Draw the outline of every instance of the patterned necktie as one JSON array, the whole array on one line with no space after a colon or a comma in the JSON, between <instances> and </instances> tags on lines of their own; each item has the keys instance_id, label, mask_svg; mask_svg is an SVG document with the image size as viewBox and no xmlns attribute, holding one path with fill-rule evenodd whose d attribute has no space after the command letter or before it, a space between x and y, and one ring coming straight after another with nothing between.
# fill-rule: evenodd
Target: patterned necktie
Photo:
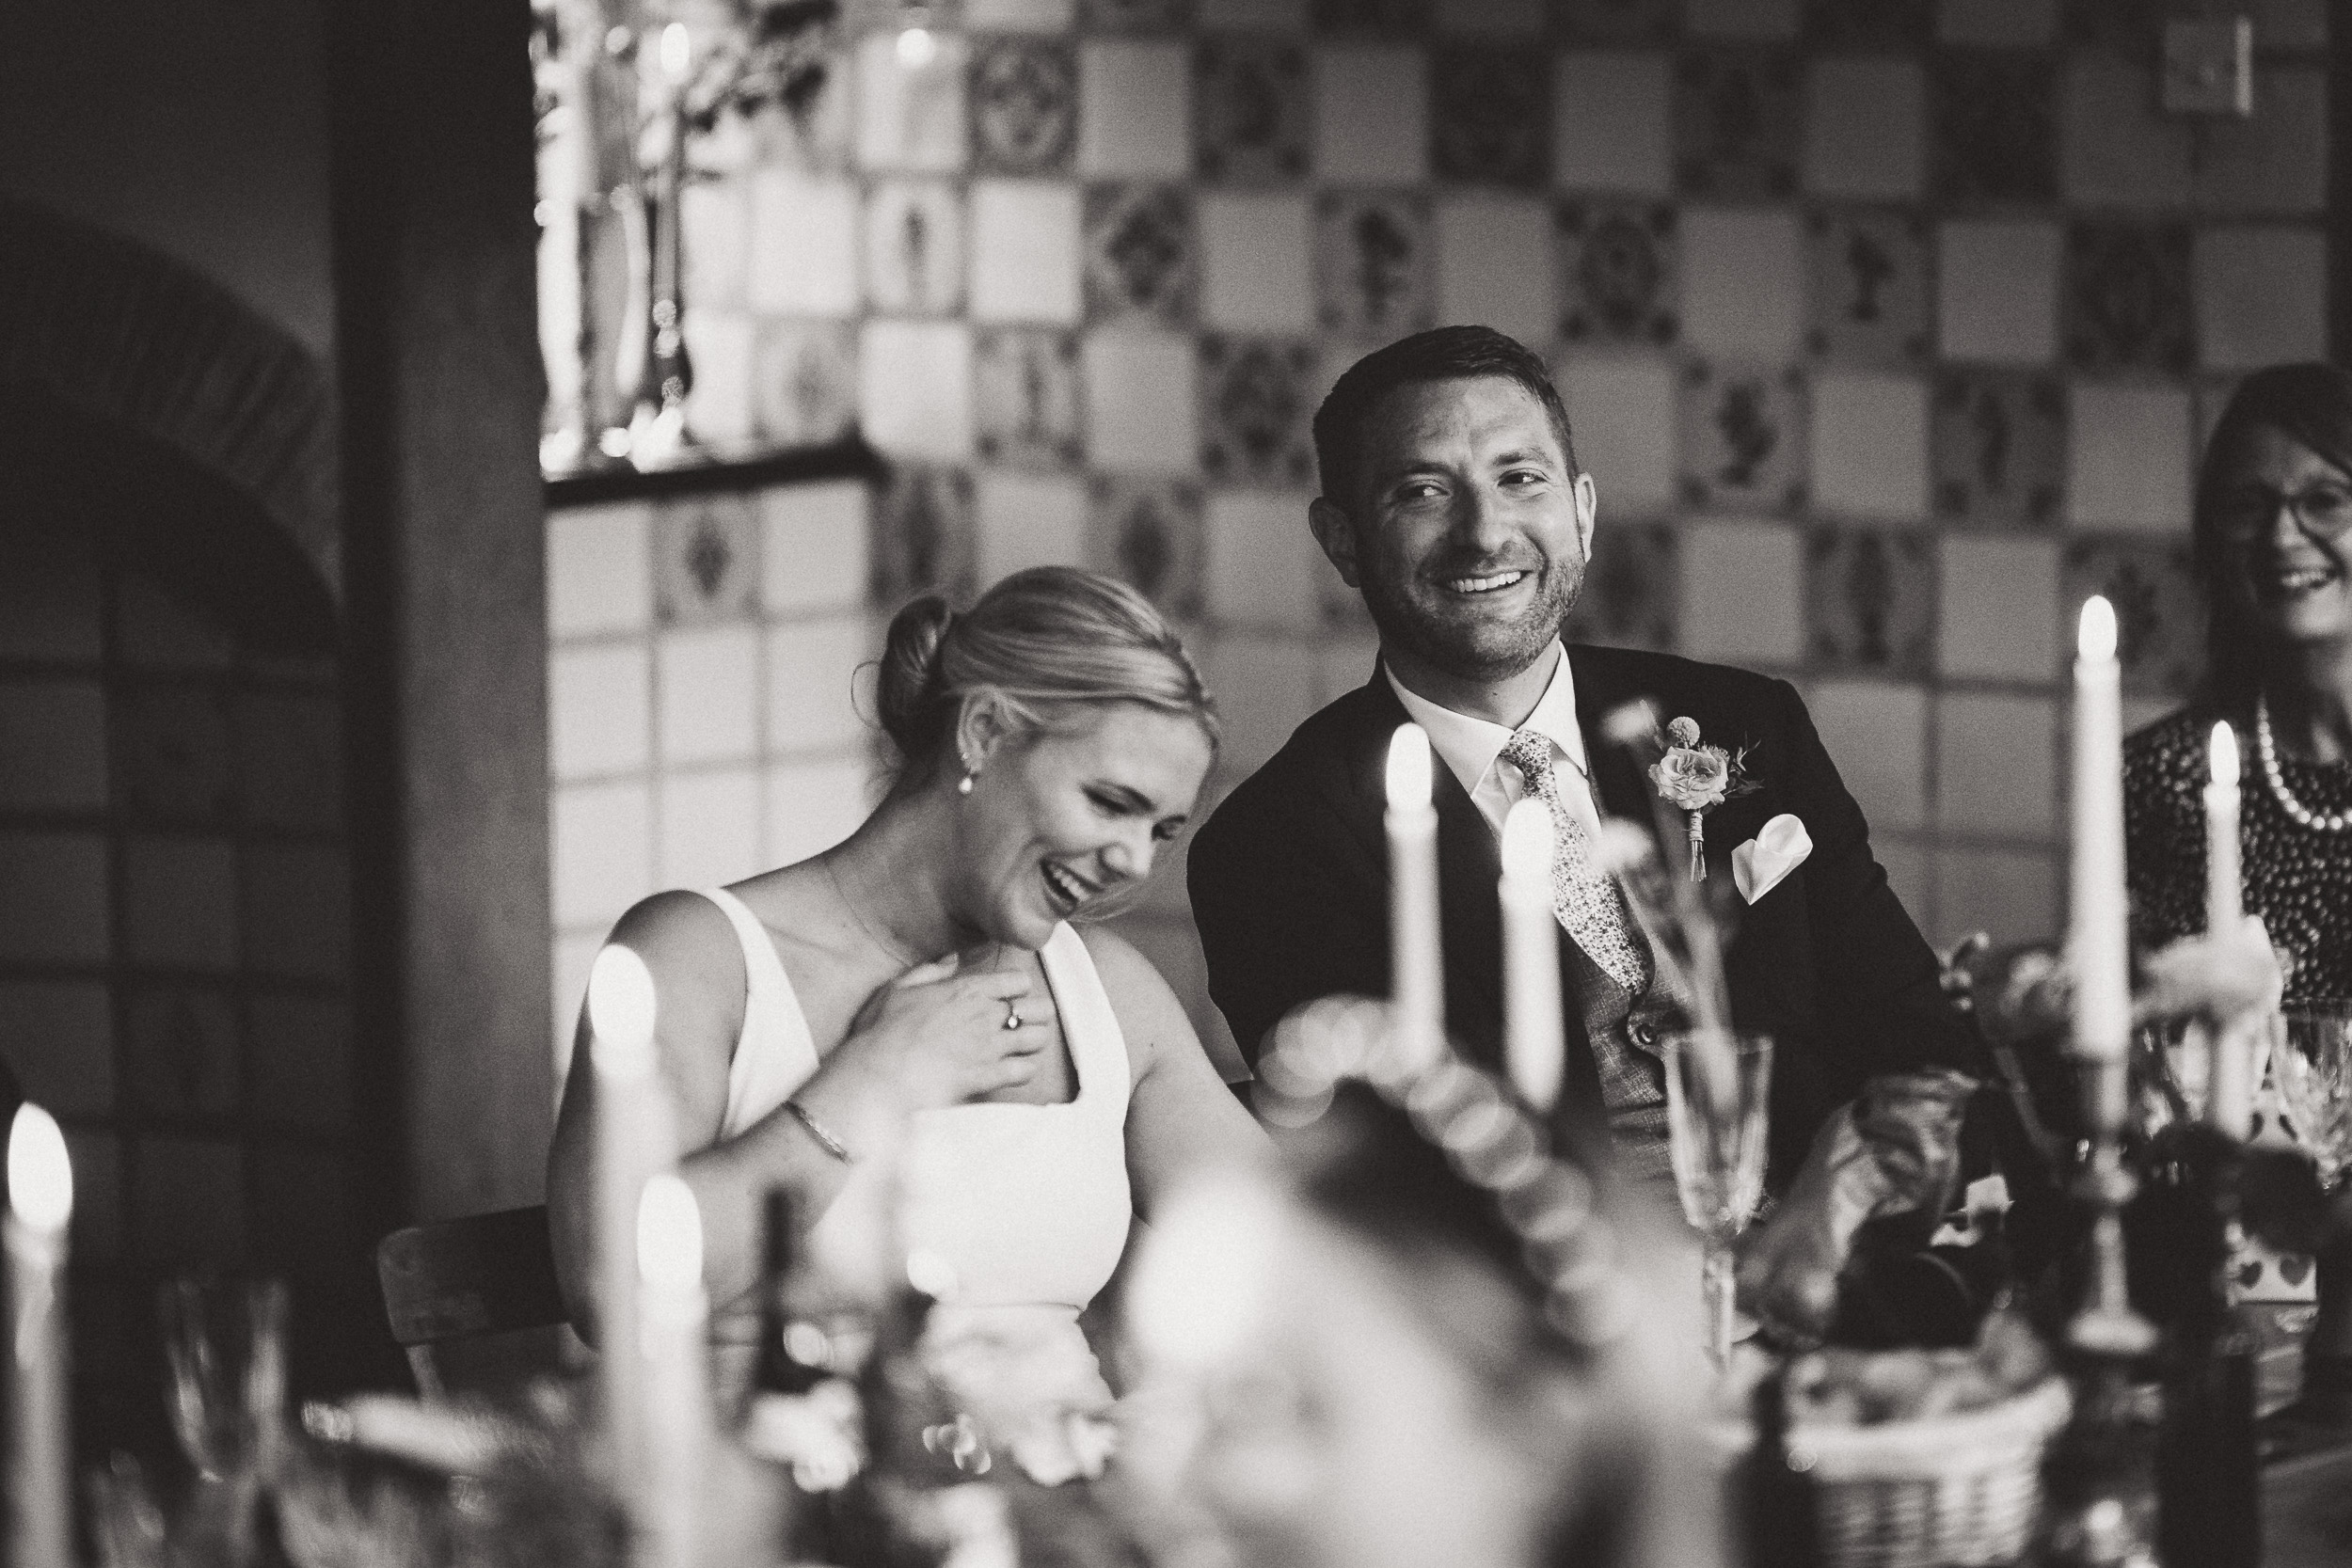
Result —
<instances>
[{"instance_id":1,"label":"patterned necktie","mask_svg":"<svg viewBox=\"0 0 2352 1568\"><path fill-rule=\"evenodd\" d=\"M1554 771L1549 737L1525 729L1514 732L1500 754L1520 771L1529 792L1546 803L1554 828L1553 885L1555 913L1581 948L1614 982L1638 998L1646 991L1651 976L1647 948L1635 933L1614 880L1593 867L1589 834L1565 803Z\"/></svg>"}]
</instances>

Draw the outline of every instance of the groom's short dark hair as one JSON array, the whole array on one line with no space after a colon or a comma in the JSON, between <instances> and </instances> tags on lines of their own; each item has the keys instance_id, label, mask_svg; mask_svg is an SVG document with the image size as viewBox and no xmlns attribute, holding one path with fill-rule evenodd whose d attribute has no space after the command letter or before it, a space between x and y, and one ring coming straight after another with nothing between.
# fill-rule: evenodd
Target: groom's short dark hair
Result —
<instances>
[{"instance_id":1,"label":"groom's short dark hair","mask_svg":"<svg viewBox=\"0 0 2352 1568\"><path fill-rule=\"evenodd\" d=\"M1360 448L1363 427L1383 398L1402 386L1497 376L1516 382L1539 401L1550 421L1572 476L1580 472L1565 408L1543 358L1514 339L1485 325L1456 325L1431 329L1399 340L1359 359L1341 375L1314 416L1312 433L1323 496L1343 509L1353 502L1352 489L1362 457Z\"/></svg>"}]
</instances>

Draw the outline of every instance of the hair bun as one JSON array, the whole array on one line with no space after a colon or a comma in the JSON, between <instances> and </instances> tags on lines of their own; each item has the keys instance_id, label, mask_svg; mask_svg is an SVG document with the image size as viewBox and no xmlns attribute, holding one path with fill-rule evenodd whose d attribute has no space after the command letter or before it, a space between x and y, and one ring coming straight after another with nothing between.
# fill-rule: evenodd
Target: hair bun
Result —
<instances>
[{"instance_id":1,"label":"hair bun","mask_svg":"<svg viewBox=\"0 0 2352 1568\"><path fill-rule=\"evenodd\" d=\"M881 658L877 687L877 709L880 724L904 755L921 751L930 736L929 711L939 696L943 645L956 616L943 598L934 594L921 596L906 604L891 621Z\"/></svg>"}]
</instances>

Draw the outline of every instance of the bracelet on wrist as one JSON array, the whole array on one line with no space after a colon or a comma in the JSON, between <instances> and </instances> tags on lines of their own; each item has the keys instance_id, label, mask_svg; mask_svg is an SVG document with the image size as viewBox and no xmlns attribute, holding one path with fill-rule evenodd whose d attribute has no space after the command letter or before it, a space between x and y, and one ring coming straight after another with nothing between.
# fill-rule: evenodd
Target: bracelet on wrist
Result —
<instances>
[{"instance_id":1,"label":"bracelet on wrist","mask_svg":"<svg viewBox=\"0 0 2352 1568\"><path fill-rule=\"evenodd\" d=\"M826 1153L844 1164L854 1164L854 1159L848 1148L797 1100L787 1100L785 1106Z\"/></svg>"}]
</instances>

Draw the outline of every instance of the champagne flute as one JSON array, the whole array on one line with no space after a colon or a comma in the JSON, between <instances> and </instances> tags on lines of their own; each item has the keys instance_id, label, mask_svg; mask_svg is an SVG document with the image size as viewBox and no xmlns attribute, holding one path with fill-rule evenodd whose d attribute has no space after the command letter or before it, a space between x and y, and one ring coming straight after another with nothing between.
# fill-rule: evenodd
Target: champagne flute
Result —
<instances>
[{"instance_id":1,"label":"champagne flute","mask_svg":"<svg viewBox=\"0 0 2352 1568\"><path fill-rule=\"evenodd\" d=\"M1710 1353L1719 1367L1727 1365L1732 1344L1736 1291L1732 1245L1752 1218L1761 1196L1765 1165L1772 1044L1769 1037L1701 1029L1667 1038L1664 1051L1671 1160L1683 1212L1704 1243L1702 1284Z\"/></svg>"},{"instance_id":2,"label":"champagne flute","mask_svg":"<svg viewBox=\"0 0 2352 1568\"><path fill-rule=\"evenodd\" d=\"M169 1376L167 1394L172 1425L183 1451L204 1481L214 1482L268 1475L274 1463L285 1408L287 1294L283 1282L274 1279L185 1276L163 1286L159 1307Z\"/></svg>"},{"instance_id":3,"label":"champagne flute","mask_svg":"<svg viewBox=\"0 0 2352 1568\"><path fill-rule=\"evenodd\" d=\"M2352 1160L2352 1002L2338 1000L2286 1009L2272 1055L2276 1079L2296 1139L2312 1155L2322 1185L2330 1188Z\"/></svg>"}]
</instances>

